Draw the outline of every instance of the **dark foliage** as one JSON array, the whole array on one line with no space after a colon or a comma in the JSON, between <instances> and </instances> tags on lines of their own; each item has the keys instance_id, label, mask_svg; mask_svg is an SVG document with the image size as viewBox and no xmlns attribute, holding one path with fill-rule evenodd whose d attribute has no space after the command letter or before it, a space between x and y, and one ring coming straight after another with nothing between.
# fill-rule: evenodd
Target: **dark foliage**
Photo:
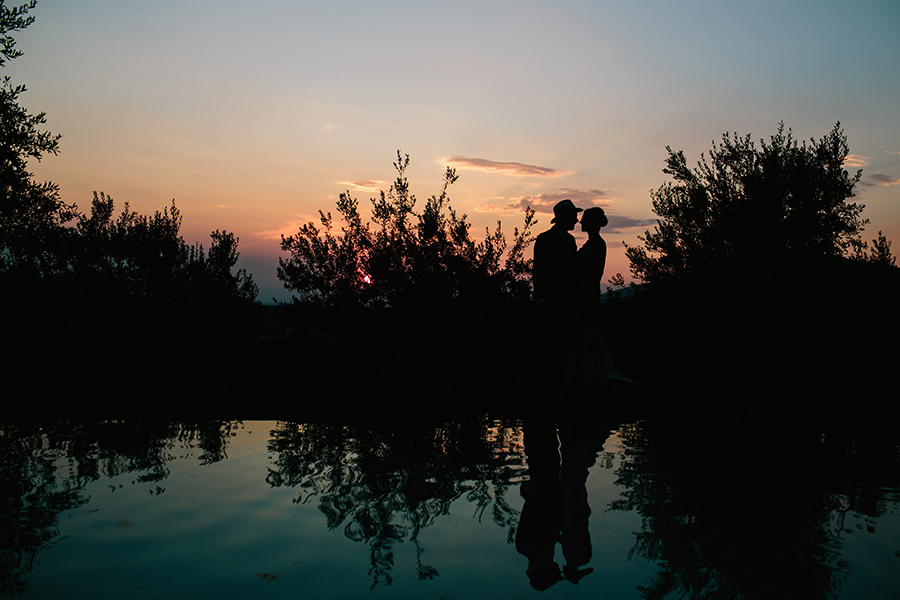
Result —
<instances>
[{"instance_id":1,"label":"dark foliage","mask_svg":"<svg viewBox=\"0 0 900 600\"><path fill-rule=\"evenodd\" d=\"M604 332L620 367L643 383L655 410L698 413L724 406L783 417L789 414L816 417L831 403L842 404L853 397L852 407L842 409L846 418L877 419L896 414L900 406L882 391L892 386L890 378L900 354L896 341L900 328L900 318L894 306L900 290L900 269L845 259L836 260L798 272L796 277L771 278L765 282L721 276L712 286L707 279L687 278L641 286L631 296L604 307L602 314Z\"/></svg>"},{"instance_id":2,"label":"dark foliage","mask_svg":"<svg viewBox=\"0 0 900 600\"><path fill-rule=\"evenodd\" d=\"M336 205L343 223L337 232L331 213L320 213L320 224L307 223L294 235L282 238L282 250L290 254L280 260L278 275L287 289L298 294L293 303L280 308L286 334L283 353L274 352L273 362L284 366L271 371L281 381L303 364L303 386L328 389L337 382L347 394L374 397L384 394L413 398L426 390L433 401L428 410L437 415L446 401L458 408L480 402L469 395L476 389L492 395L510 385L527 386L523 354L529 333L531 260L524 258L535 213L528 208L522 230L516 229L509 249L499 223L495 231L486 231L484 241L477 242L471 237L469 223L449 206L448 187L458 178L452 168L446 171L440 194L430 197L420 214L406 178L409 158L398 153L395 182L373 201L370 220L365 221L354 198L344 192Z\"/></svg>"},{"instance_id":3,"label":"dark foliage","mask_svg":"<svg viewBox=\"0 0 900 600\"><path fill-rule=\"evenodd\" d=\"M647 282L627 299L607 306L604 318L609 339L625 368L652 389L661 403L672 390L690 390L692 399L678 403L680 408L702 410L723 402L720 391L729 388L732 404L753 403L760 410L816 411L811 398L841 398L854 393L865 399L856 407L869 415L883 407L884 399L876 393L900 354L895 340L900 329L893 299L900 291L900 274L890 253L890 242L880 235L870 252L860 238L863 205L847 202L862 172L851 175L843 167L849 150L846 139L838 124L824 138L799 145L783 127L757 149L750 137L725 137L694 170L688 167L683 153L670 150L665 171L675 179L653 192L653 208L660 219L655 230L644 233L643 246L627 248L633 275Z\"/></svg>"},{"instance_id":4,"label":"dark foliage","mask_svg":"<svg viewBox=\"0 0 900 600\"><path fill-rule=\"evenodd\" d=\"M13 85L8 77L4 77L0 86L0 274L14 271L36 277L64 269L59 263L61 256L49 250L58 245L65 234L64 224L75 216L74 207L64 204L59 198L57 186L51 182L37 183L28 168L28 160L39 160L47 154L55 155L58 151L60 136L39 129L46 121L45 113L31 114L19 104L19 98L26 90L24 85ZM33 1L24 5L11 8L0 2L0 66L21 55L11 34L30 25L35 18L27 13L36 5Z\"/></svg>"},{"instance_id":5,"label":"dark foliage","mask_svg":"<svg viewBox=\"0 0 900 600\"><path fill-rule=\"evenodd\" d=\"M896 257L892 255L891 247L891 243L880 230L876 239L872 240L873 245L870 249L867 243L859 239L853 241L853 245L852 258L859 261L872 263L878 265L893 267L897 267Z\"/></svg>"},{"instance_id":6,"label":"dark foliage","mask_svg":"<svg viewBox=\"0 0 900 600\"><path fill-rule=\"evenodd\" d=\"M530 260L524 259L524 252L531 240L530 230L534 222L534 210L527 209L523 228L515 230L513 244L509 251L499 223L495 232L487 231L483 241L477 242L470 237L470 224L449 206L448 187L458 179L453 168L446 169L442 191L427 201L421 213L415 213L416 197L410 192L406 174L410 158L399 153L394 166L398 175L387 192L372 200L372 220L364 223L356 201L348 192L341 194L337 207L344 224L340 233L335 233L332 214L319 212L321 227L311 223L302 226L294 236L282 237L281 248L291 256L281 260L277 275L287 289L298 294L301 302L322 304L327 306L410 307L426 304L443 306L450 303L476 305L501 301L526 301L530 295Z\"/></svg>"},{"instance_id":7,"label":"dark foliage","mask_svg":"<svg viewBox=\"0 0 900 600\"><path fill-rule=\"evenodd\" d=\"M180 236L181 217L174 205L149 217L129 211L127 204L122 214L114 220L112 199L95 192L89 216L60 201L56 184L35 182L27 163L58 152L60 136L39 129L46 119L44 113L32 115L18 103L25 86L15 86L5 77L0 88L0 300L15 308L16 301L39 302L41 297L65 296L115 303L136 299L159 304L180 301L253 303L258 290L245 271L231 272L237 261L237 239L230 232L216 231L211 234L212 244L207 254L201 246L189 246ZM20 55L11 34L30 25L35 17L27 15L36 2L10 8L0 1L0 66Z\"/></svg>"},{"instance_id":8,"label":"dark foliage","mask_svg":"<svg viewBox=\"0 0 900 600\"><path fill-rule=\"evenodd\" d=\"M233 270L238 257L236 238L229 232L213 231L208 252L201 244L188 245L180 235L181 216L175 205L147 217L126 209L114 219L112 198L96 193L90 216L78 215L75 224L66 228L55 247L48 247L45 254L55 256L58 269L48 272L12 268L0 272L0 321L7 336L0 355L9 369L6 383L11 391L35 397L60 394L90 394L94 399L89 410L108 415L146 411L114 400L124 394L138 401L164 393L174 397L229 388L227 380L239 358L249 352L257 333L256 285L243 269ZM62 410L78 413L87 407L66 404ZM113 401L110 406L99 402L100 398ZM56 367L48 367L51 360L59 361ZM28 404L16 410L30 410Z\"/></svg>"},{"instance_id":9,"label":"dark foliage","mask_svg":"<svg viewBox=\"0 0 900 600\"><path fill-rule=\"evenodd\" d=\"M56 184L35 182L28 162L58 153L60 136L41 130L45 114L31 114L18 103L25 88L4 78L0 90L0 326L4 333L0 356L5 368L5 383L8 393L26 393L29 397L76 392L114 396L125 392L137 397L176 387L198 374L200 382L221 377L235 351L249 339L257 288L245 270L235 270L238 240L231 232L213 231L208 252L200 244L188 245L180 235L181 217L175 205L147 217L127 208L115 218L112 198L95 193L89 216L60 200ZM11 34L32 24L34 1L11 9L0 0L0 65L20 55ZM219 355L201 353L172 371L173 356L203 344L216 348Z\"/></svg>"},{"instance_id":10,"label":"dark foliage","mask_svg":"<svg viewBox=\"0 0 900 600\"><path fill-rule=\"evenodd\" d=\"M851 176L843 167L850 150L839 123L823 138L799 144L781 124L769 142L762 140L758 149L749 134L744 137L724 135L720 144L713 144L708 160L704 154L695 169L690 168L683 152L666 147L669 154L664 172L675 179L660 186L653 194L653 210L660 218L654 230L645 232L642 246L630 247L626 250L634 277L649 282L701 272L712 277L729 270L776 270L817 259L841 256L858 242L860 232L867 221L861 218L862 205L849 202L862 171Z\"/></svg>"},{"instance_id":11,"label":"dark foliage","mask_svg":"<svg viewBox=\"0 0 900 600\"><path fill-rule=\"evenodd\" d=\"M67 277L72 284L111 300L140 299L159 304L164 303L198 304L253 303L257 295L257 286L243 268L231 273L238 259L237 240L232 233L217 230L211 234L211 245L207 253L201 245L188 245L180 235L182 218L175 204L148 217L131 211L126 203L123 212L114 220L114 200L102 193L94 193L90 217L79 214L76 228L68 241L70 247Z\"/></svg>"}]
</instances>

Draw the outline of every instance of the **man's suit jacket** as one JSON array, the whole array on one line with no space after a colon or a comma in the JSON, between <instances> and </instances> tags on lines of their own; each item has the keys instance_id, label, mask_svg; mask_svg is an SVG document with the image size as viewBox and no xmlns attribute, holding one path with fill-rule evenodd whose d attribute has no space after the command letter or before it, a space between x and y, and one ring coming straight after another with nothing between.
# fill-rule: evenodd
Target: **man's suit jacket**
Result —
<instances>
[{"instance_id":1,"label":"man's suit jacket","mask_svg":"<svg viewBox=\"0 0 900 600\"><path fill-rule=\"evenodd\" d=\"M555 226L537 236L534 249L533 283L536 302L548 302L556 308L562 308L574 302L577 283L576 272L576 261L577 247L573 235Z\"/></svg>"}]
</instances>

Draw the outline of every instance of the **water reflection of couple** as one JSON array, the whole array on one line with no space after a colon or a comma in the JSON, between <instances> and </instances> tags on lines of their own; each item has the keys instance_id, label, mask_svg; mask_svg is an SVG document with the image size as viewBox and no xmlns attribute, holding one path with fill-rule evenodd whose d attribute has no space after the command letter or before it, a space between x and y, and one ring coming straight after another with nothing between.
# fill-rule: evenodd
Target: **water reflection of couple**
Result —
<instances>
[{"instance_id":1,"label":"water reflection of couple","mask_svg":"<svg viewBox=\"0 0 900 600\"><path fill-rule=\"evenodd\" d=\"M583 211L566 198L554 206L553 226L547 231L538 235L535 242L533 280L538 324L541 331L540 354L550 376L549 385L571 390L601 390L613 388L631 388L638 385L618 372L599 327L597 309L600 297L600 288L606 260L607 246L599 231L609 223L604 212L599 206ZM571 233L578 221L578 213L583 212L581 228L589 237L579 250Z\"/></svg>"},{"instance_id":2,"label":"water reflection of couple","mask_svg":"<svg viewBox=\"0 0 900 600\"><path fill-rule=\"evenodd\" d=\"M593 555L589 527L590 508L588 502L586 483L589 472L612 429L609 425L577 419L564 419L558 424L552 419L533 417L524 421L524 439L527 458L529 479L521 485L521 494L525 500L516 535L515 543L517 551L528 559L527 574L531 587L543 591L564 579L576 584L594 569L586 567ZM555 559L557 543L561 546L565 564L561 569Z\"/></svg>"}]
</instances>

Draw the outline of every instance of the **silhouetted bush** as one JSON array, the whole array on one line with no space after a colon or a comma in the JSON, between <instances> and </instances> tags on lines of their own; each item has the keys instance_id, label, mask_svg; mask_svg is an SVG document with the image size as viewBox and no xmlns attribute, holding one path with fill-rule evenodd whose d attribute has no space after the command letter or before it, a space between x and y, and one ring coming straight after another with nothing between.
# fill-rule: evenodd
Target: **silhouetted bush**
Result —
<instances>
[{"instance_id":1,"label":"silhouetted bush","mask_svg":"<svg viewBox=\"0 0 900 600\"><path fill-rule=\"evenodd\" d=\"M866 398L854 408L877 411L881 400L872 393L884 384L889 363L900 358L894 339L900 330L892 299L900 292L900 273L890 252L890 243L881 233L869 252L859 236L865 223L862 205L848 202L861 171L851 176L843 167L850 148L838 124L824 138L799 145L783 127L757 149L749 135L743 138L726 136L691 170L683 154L670 149L665 172L675 179L653 191L653 210L660 218L656 227L642 236L643 245L626 249L634 276L649 283L627 300L607 306L605 321L611 344L620 350L621 362L662 399L675 390L695 396L688 402L675 403L675 410L721 403L751 403L761 410L817 410L821 398L842 398L851 393Z\"/></svg>"},{"instance_id":2,"label":"silhouetted bush","mask_svg":"<svg viewBox=\"0 0 900 600\"><path fill-rule=\"evenodd\" d=\"M387 192L372 200L371 218L366 222L350 192L342 194L336 206L344 225L337 232L331 213L320 212L320 224L308 223L292 236L283 237L281 247L290 256L281 259L277 274L287 289L297 294L292 305L283 307L291 338L283 352L292 358L286 372L297 375L301 365L303 388L340 385L344 393L372 396L422 393L463 405L474 388L488 395L509 384L527 385L521 376L526 364L522 355L529 338L531 260L524 257L535 212L527 208L523 228L515 230L512 246L508 248L500 224L479 243L471 237L469 223L449 206L448 187L458 179L453 169L446 169L441 193L430 198L419 213L405 175L410 158L398 152L397 177ZM437 401L428 410L441 410Z\"/></svg>"},{"instance_id":3,"label":"silhouetted bush","mask_svg":"<svg viewBox=\"0 0 900 600\"><path fill-rule=\"evenodd\" d=\"M76 228L68 240L70 248L68 278L74 286L101 295L119 299L133 298L155 303L183 303L199 304L254 303L258 292L251 276L242 268L232 273L238 259L237 240L232 233L217 230L211 234L211 243L208 253L201 244L188 245L180 235L182 218L175 204L149 217L130 211L127 203L118 218L113 219L114 205L112 198L95 192L90 216L78 215Z\"/></svg>"},{"instance_id":4,"label":"silhouetted bush","mask_svg":"<svg viewBox=\"0 0 900 600\"><path fill-rule=\"evenodd\" d=\"M339 234L335 233L332 214L320 212L320 226L308 222L293 236L282 237L281 249L290 255L279 260L278 276L287 289L298 294L300 302L336 306L359 305L369 307L409 308L451 304L481 305L486 303L527 300L530 296L531 261L524 258L524 252L531 240L530 229L534 222L534 210L527 209L522 230L515 229L513 243L509 251L499 223L495 232L487 231L483 241L477 243L470 235L470 224L449 206L448 187L458 178L453 169L446 169L441 193L428 199L421 214L415 212L416 197L410 193L405 173L410 159L398 153L397 176L387 193L382 192L379 199L372 199L371 221L364 223L356 201L348 192L341 194L337 209L344 223Z\"/></svg>"},{"instance_id":5,"label":"silhouetted bush","mask_svg":"<svg viewBox=\"0 0 900 600\"><path fill-rule=\"evenodd\" d=\"M759 272L782 269L817 259L841 256L860 244L859 235L867 221L861 218L863 205L847 202L861 176L861 170L852 176L843 168L850 149L839 123L822 139L799 144L781 124L768 143L762 140L758 149L749 135L741 137L724 134L720 145L714 143L708 159L704 154L695 169L688 167L684 153L667 148L669 154L664 172L674 178L674 182L663 183L653 194L653 210L660 218L656 227L642 236L643 246L630 247L626 250L634 277L648 282L700 272L710 276L737 269Z\"/></svg>"},{"instance_id":6,"label":"silhouetted bush","mask_svg":"<svg viewBox=\"0 0 900 600\"><path fill-rule=\"evenodd\" d=\"M43 112L32 116L18 103L25 86L13 86L7 76L0 86L0 258L0 300L15 308L18 300L28 304L60 298L114 302L139 299L151 303L185 302L254 303L258 289L244 270L230 272L237 262L237 240L230 232L214 231L208 253L199 245L187 245L180 235L181 217L174 205L149 217L126 210L113 220L113 200L95 192L89 217L79 212L75 206L61 202L56 184L35 182L27 161L58 152L60 136L38 129L46 120ZM0 65L21 55L10 33L24 29L35 19L27 14L36 4L32 2L11 9L0 3Z\"/></svg>"},{"instance_id":7,"label":"silhouetted bush","mask_svg":"<svg viewBox=\"0 0 900 600\"><path fill-rule=\"evenodd\" d=\"M873 245L870 249L867 243L859 239L853 240L851 258L858 261L865 262L891 267L897 267L896 257L892 255L891 247L891 243L880 230L876 239L872 240Z\"/></svg>"}]
</instances>

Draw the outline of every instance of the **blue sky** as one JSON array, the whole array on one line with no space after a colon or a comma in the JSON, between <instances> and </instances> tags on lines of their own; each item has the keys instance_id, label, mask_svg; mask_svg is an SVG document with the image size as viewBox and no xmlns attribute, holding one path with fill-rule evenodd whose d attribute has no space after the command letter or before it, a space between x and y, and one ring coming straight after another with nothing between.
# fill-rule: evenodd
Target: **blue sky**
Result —
<instances>
[{"instance_id":1,"label":"blue sky","mask_svg":"<svg viewBox=\"0 0 900 600\"><path fill-rule=\"evenodd\" d=\"M664 182L665 145L684 150L692 163L727 131L768 138L782 120L800 140L823 136L840 120L864 177L856 199L867 206L869 240L880 230L900 241L900 7L896 1L621 2L591 1L518 2L230 1L38 0L35 23L16 37L23 55L3 70L30 90L21 99L29 109L48 113L48 129L63 135L60 154L33 166L38 177L59 182L64 199L87 209L94 189L143 213L160 209L174 198L183 215L187 241L208 241L208 232L224 227L239 235L243 260L261 286L263 299L285 296L274 276L280 233L290 234L348 189L364 204L391 183L397 149L410 155L411 190L422 200L439 191L445 165L455 165L461 178L449 191L453 208L468 215L477 233L500 219L508 232L521 223L523 204L538 208L539 230L550 224L544 212L557 198L570 197L583 205L599 204L612 216L608 273L628 272L621 241L632 242L652 222L650 191Z\"/></svg>"}]
</instances>

